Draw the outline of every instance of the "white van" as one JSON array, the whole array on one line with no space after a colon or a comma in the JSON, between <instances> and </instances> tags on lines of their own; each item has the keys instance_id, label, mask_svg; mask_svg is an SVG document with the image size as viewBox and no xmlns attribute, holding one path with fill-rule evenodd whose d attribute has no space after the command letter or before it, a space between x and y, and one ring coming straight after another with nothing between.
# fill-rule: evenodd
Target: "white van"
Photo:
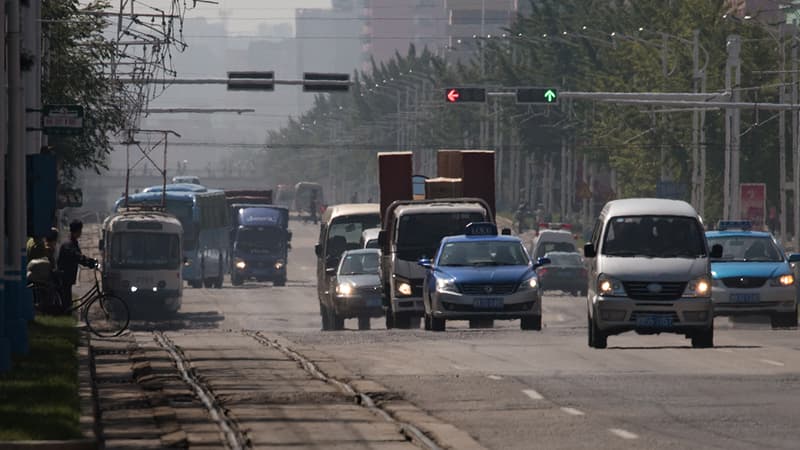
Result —
<instances>
[{"instance_id":1,"label":"white van","mask_svg":"<svg viewBox=\"0 0 800 450\"><path fill-rule=\"evenodd\" d=\"M650 198L617 200L606 203L594 226L591 239L584 247L589 283L587 299L589 347L606 348L608 336L632 330L640 334L655 334L665 332L682 334L691 339L693 348L713 347L713 308L711 298L711 279L710 258L723 253L720 245L709 251L701 218L689 203L681 201Z\"/></svg>"}]
</instances>

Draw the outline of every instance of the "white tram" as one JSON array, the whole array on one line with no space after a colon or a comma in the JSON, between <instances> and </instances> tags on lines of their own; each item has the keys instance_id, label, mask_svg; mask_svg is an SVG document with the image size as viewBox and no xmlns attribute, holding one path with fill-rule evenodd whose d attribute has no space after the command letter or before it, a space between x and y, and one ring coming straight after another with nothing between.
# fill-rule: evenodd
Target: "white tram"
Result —
<instances>
[{"instance_id":1,"label":"white tram","mask_svg":"<svg viewBox=\"0 0 800 450\"><path fill-rule=\"evenodd\" d=\"M103 285L105 290L124 299L132 310L148 311L159 310L174 313L180 309L182 298L182 241L183 229L179 220L173 216L161 211L139 210L132 209L115 213L104 221L102 231L103 235L100 245L103 257Z\"/></svg>"}]
</instances>

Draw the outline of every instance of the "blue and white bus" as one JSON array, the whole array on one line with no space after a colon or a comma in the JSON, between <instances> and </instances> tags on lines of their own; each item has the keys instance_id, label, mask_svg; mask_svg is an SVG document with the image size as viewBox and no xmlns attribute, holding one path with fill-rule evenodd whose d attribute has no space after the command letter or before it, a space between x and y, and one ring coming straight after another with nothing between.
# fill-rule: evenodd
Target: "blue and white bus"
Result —
<instances>
[{"instance_id":1,"label":"blue and white bus","mask_svg":"<svg viewBox=\"0 0 800 450\"><path fill-rule=\"evenodd\" d=\"M192 287L199 288L203 286L221 288L229 261L229 219L226 199L224 191L204 188L200 186L192 189L183 189L173 190L172 187L187 185L167 185L165 196L166 212L176 216L183 226L183 254L185 262L182 273L183 279ZM161 205L162 197L161 186L146 189L146 192L129 195L127 203L128 207L146 206L153 207ZM124 196L115 203L115 211L123 210L125 203Z\"/></svg>"}]
</instances>

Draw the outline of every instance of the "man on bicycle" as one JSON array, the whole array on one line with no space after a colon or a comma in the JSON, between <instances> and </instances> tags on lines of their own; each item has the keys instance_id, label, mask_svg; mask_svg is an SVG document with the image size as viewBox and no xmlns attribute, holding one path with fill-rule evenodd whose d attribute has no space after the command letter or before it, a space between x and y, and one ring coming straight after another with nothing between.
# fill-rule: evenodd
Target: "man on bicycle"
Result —
<instances>
[{"instance_id":1,"label":"man on bicycle","mask_svg":"<svg viewBox=\"0 0 800 450\"><path fill-rule=\"evenodd\" d=\"M81 251L78 240L82 233L83 222L75 220L69 224L70 233L70 237L68 241L62 244L59 250L57 265L61 276L61 287L60 291L61 297L66 309L71 308L72 298L72 287L76 282L77 278L78 266L82 265L86 267L93 268L97 266L97 260L84 256Z\"/></svg>"}]
</instances>

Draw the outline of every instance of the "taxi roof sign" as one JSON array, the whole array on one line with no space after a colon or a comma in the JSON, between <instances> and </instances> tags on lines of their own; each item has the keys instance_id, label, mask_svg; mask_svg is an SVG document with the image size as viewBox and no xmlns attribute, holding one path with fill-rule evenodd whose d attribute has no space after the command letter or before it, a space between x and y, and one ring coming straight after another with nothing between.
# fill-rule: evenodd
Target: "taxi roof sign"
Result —
<instances>
[{"instance_id":1,"label":"taxi roof sign","mask_svg":"<svg viewBox=\"0 0 800 450\"><path fill-rule=\"evenodd\" d=\"M568 230L572 228L572 225L568 223L554 222L543 222L538 224L540 228L554 230Z\"/></svg>"},{"instance_id":2,"label":"taxi roof sign","mask_svg":"<svg viewBox=\"0 0 800 450\"><path fill-rule=\"evenodd\" d=\"M465 231L465 236L495 236L498 234L496 224L489 222L472 222L467 225Z\"/></svg>"},{"instance_id":3,"label":"taxi roof sign","mask_svg":"<svg viewBox=\"0 0 800 450\"><path fill-rule=\"evenodd\" d=\"M717 229L721 231L732 230L737 230L748 231L752 229L752 225L751 221L747 220L739 220L735 221L718 221Z\"/></svg>"}]
</instances>

